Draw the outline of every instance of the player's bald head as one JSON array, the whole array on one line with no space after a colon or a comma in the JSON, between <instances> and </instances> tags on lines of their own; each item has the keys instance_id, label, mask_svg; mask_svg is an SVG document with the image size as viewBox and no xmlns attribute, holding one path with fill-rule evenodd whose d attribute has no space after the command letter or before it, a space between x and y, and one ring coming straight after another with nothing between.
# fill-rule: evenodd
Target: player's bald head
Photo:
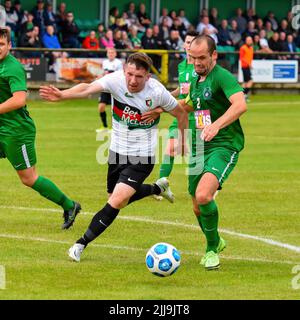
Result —
<instances>
[{"instance_id":1,"label":"player's bald head","mask_svg":"<svg viewBox=\"0 0 300 320\"><path fill-rule=\"evenodd\" d=\"M194 46L206 45L207 51L211 57L216 50L216 44L213 38L207 35L198 35L200 36L196 36L192 41L190 45L190 49L192 50Z\"/></svg>"}]
</instances>

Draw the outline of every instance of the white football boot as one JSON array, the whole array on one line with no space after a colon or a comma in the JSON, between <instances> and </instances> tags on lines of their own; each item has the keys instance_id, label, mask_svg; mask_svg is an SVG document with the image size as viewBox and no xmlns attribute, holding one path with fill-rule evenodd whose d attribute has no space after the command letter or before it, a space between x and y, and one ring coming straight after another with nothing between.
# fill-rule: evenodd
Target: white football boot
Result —
<instances>
[{"instance_id":1,"label":"white football boot","mask_svg":"<svg viewBox=\"0 0 300 320\"><path fill-rule=\"evenodd\" d=\"M81 244L77 243L76 243L69 249L68 254L69 256L73 261L80 262L80 257L82 253L85 248L85 246Z\"/></svg>"},{"instance_id":2,"label":"white football boot","mask_svg":"<svg viewBox=\"0 0 300 320\"><path fill-rule=\"evenodd\" d=\"M156 186L157 184L161 190L161 192L160 196L161 196L168 200L169 202L174 203L175 198L174 195L171 190L169 186L169 182L167 178L165 177L163 177L159 179L155 182Z\"/></svg>"}]
</instances>

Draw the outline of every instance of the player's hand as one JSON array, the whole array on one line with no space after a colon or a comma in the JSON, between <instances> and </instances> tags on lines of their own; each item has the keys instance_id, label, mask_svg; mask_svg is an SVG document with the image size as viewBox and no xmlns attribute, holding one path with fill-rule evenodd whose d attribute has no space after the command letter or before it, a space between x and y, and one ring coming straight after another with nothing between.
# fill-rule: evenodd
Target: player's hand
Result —
<instances>
[{"instance_id":1,"label":"player's hand","mask_svg":"<svg viewBox=\"0 0 300 320\"><path fill-rule=\"evenodd\" d=\"M213 123L212 124L205 126L201 134L201 139L205 141L206 142L210 141L218 134L219 130L219 128L217 124Z\"/></svg>"},{"instance_id":2,"label":"player's hand","mask_svg":"<svg viewBox=\"0 0 300 320\"><path fill-rule=\"evenodd\" d=\"M40 95L42 99L53 102L58 101L62 99L62 91L57 88L51 85L52 86L41 86L39 92Z\"/></svg>"},{"instance_id":3,"label":"player's hand","mask_svg":"<svg viewBox=\"0 0 300 320\"><path fill-rule=\"evenodd\" d=\"M150 123L154 121L160 117L160 115L163 111L163 109L159 107L157 108L156 108L147 112L143 113L141 119L143 121L146 123Z\"/></svg>"}]
</instances>

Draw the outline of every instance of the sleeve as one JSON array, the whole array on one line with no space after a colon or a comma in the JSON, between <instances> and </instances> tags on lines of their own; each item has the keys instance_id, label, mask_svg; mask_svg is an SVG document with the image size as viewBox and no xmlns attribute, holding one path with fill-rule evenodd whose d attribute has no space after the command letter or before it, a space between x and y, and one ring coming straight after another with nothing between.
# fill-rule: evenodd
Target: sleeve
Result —
<instances>
[{"instance_id":1,"label":"sleeve","mask_svg":"<svg viewBox=\"0 0 300 320\"><path fill-rule=\"evenodd\" d=\"M233 94L244 91L243 90L243 89L239 84L236 78L231 74L227 71L224 71L219 78L219 84L224 93L228 100Z\"/></svg>"},{"instance_id":2,"label":"sleeve","mask_svg":"<svg viewBox=\"0 0 300 320\"><path fill-rule=\"evenodd\" d=\"M113 89L116 84L117 83L119 82L118 77L115 75L120 73L116 72L115 72L106 75L101 78L94 81L93 83L94 83L102 87L103 88L102 92L103 91L110 93L113 93L114 90Z\"/></svg>"},{"instance_id":3,"label":"sleeve","mask_svg":"<svg viewBox=\"0 0 300 320\"><path fill-rule=\"evenodd\" d=\"M162 86L160 102L160 107L161 107L166 111L168 112L171 111L177 107L178 103L177 101L166 88Z\"/></svg>"},{"instance_id":4,"label":"sleeve","mask_svg":"<svg viewBox=\"0 0 300 320\"><path fill-rule=\"evenodd\" d=\"M191 107L194 108L193 102L191 98L190 93L189 93L185 100L185 103Z\"/></svg>"},{"instance_id":5,"label":"sleeve","mask_svg":"<svg viewBox=\"0 0 300 320\"><path fill-rule=\"evenodd\" d=\"M24 69L22 65L20 64L15 64L13 68L12 67L8 76L10 89L12 94L13 93L19 91L27 91L26 78L26 74Z\"/></svg>"}]
</instances>

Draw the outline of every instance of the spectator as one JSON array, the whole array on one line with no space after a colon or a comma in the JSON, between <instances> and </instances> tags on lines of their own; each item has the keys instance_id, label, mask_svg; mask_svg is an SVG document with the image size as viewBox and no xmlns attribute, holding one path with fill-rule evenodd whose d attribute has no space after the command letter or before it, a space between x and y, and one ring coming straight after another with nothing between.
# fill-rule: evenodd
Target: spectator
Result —
<instances>
[{"instance_id":1,"label":"spectator","mask_svg":"<svg viewBox=\"0 0 300 320\"><path fill-rule=\"evenodd\" d=\"M6 12L4 7L0 4L0 27L5 27L6 25Z\"/></svg>"},{"instance_id":2,"label":"spectator","mask_svg":"<svg viewBox=\"0 0 300 320\"><path fill-rule=\"evenodd\" d=\"M139 7L139 12L137 14L138 19L140 24L146 29L150 26L151 22L152 23L150 18L148 16L146 12L146 8L144 3L141 3Z\"/></svg>"},{"instance_id":3,"label":"spectator","mask_svg":"<svg viewBox=\"0 0 300 320\"><path fill-rule=\"evenodd\" d=\"M228 26L228 21L225 19L224 18L221 22L221 24L218 31L218 44L222 46L232 46L233 44L232 40L231 40L229 31Z\"/></svg>"},{"instance_id":4,"label":"spectator","mask_svg":"<svg viewBox=\"0 0 300 320\"><path fill-rule=\"evenodd\" d=\"M208 11L206 8L202 8L201 10L200 17L208 16L207 17L209 16Z\"/></svg>"},{"instance_id":5,"label":"spectator","mask_svg":"<svg viewBox=\"0 0 300 320\"><path fill-rule=\"evenodd\" d=\"M248 8L246 13L245 16L245 17L247 21L247 24L249 21L253 21L255 22L258 18L258 17L255 13L255 12L254 8L250 7L251 8Z\"/></svg>"},{"instance_id":6,"label":"spectator","mask_svg":"<svg viewBox=\"0 0 300 320\"><path fill-rule=\"evenodd\" d=\"M185 15L185 11L184 9L180 9L178 13L178 17L180 17L180 18L184 24L186 29L186 30L190 27L191 23L189 21L186 17Z\"/></svg>"},{"instance_id":7,"label":"spectator","mask_svg":"<svg viewBox=\"0 0 300 320\"><path fill-rule=\"evenodd\" d=\"M132 26L129 31L129 38L131 41L134 49L140 49L142 45L141 44L141 40L138 36L137 33L138 35L138 28L136 26Z\"/></svg>"},{"instance_id":8,"label":"spectator","mask_svg":"<svg viewBox=\"0 0 300 320\"><path fill-rule=\"evenodd\" d=\"M280 51L283 52L287 52L289 50L286 38L286 33L284 32L280 32L279 35L279 42L281 47ZM289 58L285 55L281 55L280 58L282 60L286 60Z\"/></svg>"},{"instance_id":9,"label":"spectator","mask_svg":"<svg viewBox=\"0 0 300 320\"><path fill-rule=\"evenodd\" d=\"M155 24L154 26L153 24L153 37L157 45L157 48L160 49L165 49L163 33L161 31L159 25Z\"/></svg>"},{"instance_id":10,"label":"spectator","mask_svg":"<svg viewBox=\"0 0 300 320\"><path fill-rule=\"evenodd\" d=\"M22 35L21 36L20 41L20 45L21 47L34 48L40 48L43 46L42 45L39 34L40 31L38 26L34 26L32 30ZM41 52L37 51L31 51L27 52L24 52L23 55L27 57L39 57L41 56Z\"/></svg>"},{"instance_id":11,"label":"spectator","mask_svg":"<svg viewBox=\"0 0 300 320\"><path fill-rule=\"evenodd\" d=\"M183 41L180 37L179 33L177 30L174 30L170 31L170 36L166 41L166 49L169 50L173 50L182 51L183 49L184 42ZM174 57L174 55L176 59L179 59L181 57L179 53L176 53L170 57Z\"/></svg>"},{"instance_id":12,"label":"spectator","mask_svg":"<svg viewBox=\"0 0 300 320\"><path fill-rule=\"evenodd\" d=\"M52 25L53 25L55 32L56 34L58 30L57 27L57 20L56 16L53 11L53 7L51 2L48 2L44 11L44 20L45 26Z\"/></svg>"},{"instance_id":13,"label":"spectator","mask_svg":"<svg viewBox=\"0 0 300 320\"><path fill-rule=\"evenodd\" d=\"M62 26L64 22L65 20L66 22L67 17L66 4L63 2L61 2L58 7L58 9L56 15L56 21L59 34L61 31Z\"/></svg>"},{"instance_id":14,"label":"spectator","mask_svg":"<svg viewBox=\"0 0 300 320\"><path fill-rule=\"evenodd\" d=\"M198 25L196 29L196 30L200 35L203 34L211 36L214 40L216 44L218 43L218 39L217 36L218 30L209 23L209 17L207 16L203 16L200 23Z\"/></svg>"},{"instance_id":15,"label":"spectator","mask_svg":"<svg viewBox=\"0 0 300 320\"><path fill-rule=\"evenodd\" d=\"M34 26L33 21L34 18L32 14L30 13L28 13L26 18L27 20L27 21L23 23L20 27L20 35L27 33L27 32L32 30Z\"/></svg>"},{"instance_id":16,"label":"spectator","mask_svg":"<svg viewBox=\"0 0 300 320\"><path fill-rule=\"evenodd\" d=\"M290 35L287 35L287 51L291 53L296 53L297 51L296 45L294 41L294 38L292 34L288 34ZM288 55L287 58L290 59L299 59L299 56L295 55Z\"/></svg>"},{"instance_id":17,"label":"spectator","mask_svg":"<svg viewBox=\"0 0 300 320\"><path fill-rule=\"evenodd\" d=\"M153 30L152 28L148 28L143 36L141 40L142 47L145 49L157 49L157 44L153 36Z\"/></svg>"},{"instance_id":18,"label":"spectator","mask_svg":"<svg viewBox=\"0 0 300 320\"><path fill-rule=\"evenodd\" d=\"M256 30L255 27L255 22L252 20L251 19L248 23L247 28L244 33L243 36L244 39L249 36L253 38L254 36L254 35L258 34L257 28Z\"/></svg>"},{"instance_id":19,"label":"spectator","mask_svg":"<svg viewBox=\"0 0 300 320\"><path fill-rule=\"evenodd\" d=\"M178 17L176 17L170 30L177 30L179 32L181 39L185 39L185 36L187 31L184 24L183 24L182 20Z\"/></svg>"},{"instance_id":20,"label":"spectator","mask_svg":"<svg viewBox=\"0 0 300 320\"><path fill-rule=\"evenodd\" d=\"M128 50L132 50L133 48L133 47L132 43L128 37L128 35L126 31L121 31L121 43L124 49ZM120 57L126 59L128 54L124 52L122 52L120 56L122 56Z\"/></svg>"},{"instance_id":21,"label":"spectator","mask_svg":"<svg viewBox=\"0 0 300 320\"><path fill-rule=\"evenodd\" d=\"M65 48L79 48L80 44L78 38L79 33L79 29L77 25L74 20L74 16L72 12L68 12L66 20L63 22L61 31L62 35L62 46Z\"/></svg>"},{"instance_id":22,"label":"spectator","mask_svg":"<svg viewBox=\"0 0 300 320\"><path fill-rule=\"evenodd\" d=\"M288 23L288 29L291 30L291 34L294 30L292 26L292 22L294 18L294 13L293 15L292 11L288 11L286 19Z\"/></svg>"},{"instance_id":23,"label":"spectator","mask_svg":"<svg viewBox=\"0 0 300 320\"><path fill-rule=\"evenodd\" d=\"M99 41L96 36L96 32L92 30L93 31L90 31L89 35L84 39L82 44L82 48L92 50L96 50L100 49ZM97 56L94 54L92 54L92 56Z\"/></svg>"},{"instance_id":24,"label":"spectator","mask_svg":"<svg viewBox=\"0 0 300 320\"><path fill-rule=\"evenodd\" d=\"M114 48L115 45L113 39L113 34L112 30L108 29L106 32L104 37L100 39L100 43L101 47L106 49L113 48Z\"/></svg>"},{"instance_id":25,"label":"spectator","mask_svg":"<svg viewBox=\"0 0 300 320\"><path fill-rule=\"evenodd\" d=\"M172 20L172 24L173 24L175 19L177 18L177 14L175 10L171 10L169 14L169 16Z\"/></svg>"},{"instance_id":26,"label":"spectator","mask_svg":"<svg viewBox=\"0 0 300 320\"><path fill-rule=\"evenodd\" d=\"M266 37L266 33L265 30L261 30L259 33L259 39L260 37L259 44L261 49L260 50L261 52L268 53L272 53L272 50L270 49L268 41Z\"/></svg>"},{"instance_id":27,"label":"spectator","mask_svg":"<svg viewBox=\"0 0 300 320\"><path fill-rule=\"evenodd\" d=\"M15 9L13 8L11 0L5 0L5 4L4 4L6 15L6 25L10 27L12 31L16 33L18 30L18 22L19 18L17 13Z\"/></svg>"},{"instance_id":28,"label":"spectator","mask_svg":"<svg viewBox=\"0 0 300 320\"><path fill-rule=\"evenodd\" d=\"M170 29L173 24L173 20L168 14L168 9L166 8L162 8L162 14L159 19L159 24L163 24L162 23L165 18L166 22L167 25Z\"/></svg>"},{"instance_id":29,"label":"spectator","mask_svg":"<svg viewBox=\"0 0 300 320\"><path fill-rule=\"evenodd\" d=\"M128 26L126 21L127 17L127 12L123 13L122 17L118 17L115 19L115 23L114 24L110 26L110 29L114 31L116 29L124 31L128 31ZM125 14L126 16L124 16Z\"/></svg>"},{"instance_id":30,"label":"spectator","mask_svg":"<svg viewBox=\"0 0 300 320\"><path fill-rule=\"evenodd\" d=\"M238 30L238 26L237 21L233 19L232 21L231 19L231 24L229 32L229 35L233 45L237 50L241 46L241 42L242 38L241 34Z\"/></svg>"},{"instance_id":31,"label":"spectator","mask_svg":"<svg viewBox=\"0 0 300 320\"><path fill-rule=\"evenodd\" d=\"M33 21L34 25L38 26L41 33L42 34L43 34L45 29L44 12L44 4L43 0L37 0L37 4L35 8L32 11L33 17L34 15L34 19Z\"/></svg>"},{"instance_id":32,"label":"spectator","mask_svg":"<svg viewBox=\"0 0 300 320\"><path fill-rule=\"evenodd\" d=\"M115 25L116 24L116 20L119 16L119 11L117 7L112 7L109 12L109 26Z\"/></svg>"},{"instance_id":33,"label":"spectator","mask_svg":"<svg viewBox=\"0 0 300 320\"><path fill-rule=\"evenodd\" d=\"M159 36L163 41L169 38L170 34L170 28L168 26L167 20L165 17L162 21L162 23L159 27L160 31L159 32Z\"/></svg>"},{"instance_id":34,"label":"spectator","mask_svg":"<svg viewBox=\"0 0 300 320\"><path fill-rule=\"evenodd\" d=\"M264 23L262 19L260 18L258 18L256 22L256 29L258 33L262 30L264 29Z\"/></svg>"},{"instance_id":35,"label":"spectator","mask_svg":"<svg viewBox=\"0 0 300 320\"><path fill-rule=\"evenodd\" d=\"M278 32L286 32L284 33L288 34L293 32L293 29L289 27L288 21L285 19L283 19L280 24L279 29L278 27Z\"/></svg>"},{"instance_id":36,"label":"spectator","mask_svg":"<svg viewBox=\"0 0 300 320\"><path fill-rule=\"evenodd\" d=\"M21 1L19 0L15 0L14 3L14 9L16 12L18 16L18 26L22 26L20 25L25 22L26 19L24 10L22 8Z\"/></svg>"},{"instance_id":37,"label":"spectator","mask_svg":"<svg viewBox=\"0 0 300 320\"><path fill-rule=\"evenodd\" d=\"M105 36L105 28L103 23L99 23L97 27L97 36L99 40Z\"/></svg>"},{"instance_id":38,"label":"spectator","mask_svg":"<svg viewBox=\"0 0 300 320\"><path fill-rule=\"evenodd\" d=\"M113 32L113 39L115 46L114 48L117 49L126 49L126 48L122 42L122 31L119 29L115 29Z\"/></svg>"},{"instance_id":39,"label":"spectator","mask_svg":"<svg viewBox=\"0 0 300 320\"><path fill-rule=\"evenodd\" d=\"M238 8L236 11L236 16L232 18L232 20L236 20L238 27L237 26L238 31L242 34L244 33L247 27L247 21L245 17L243 16L243 12L241 8Z\"/></svg>"},{"instance_id":40,"label":"spectator","mask_svg":"<svg viewBox=\"0 0 300 320\"><path fill-rule=\"evenodd\" d=\"M266 21L265 25L266 37L268 39L269 39L273 36L274 32L272 29L272 25L270 21Z\"/></svg>"},{"instance_id":41,"label":"spectator","mask_svg":"<svg viewBox=\"0 0 300 320\"><path fill-rule=\"evenodd\" d=\"M134 2L130 2L129 4L129 8L127 12L128 20L129 18L130 24L129 23L128 28L132 26L136 26L140 32L144 32L145 30L145 29L140 23L136 13L135 12L135 4Z\"/></svg>"},{"instance_id":42,"label":"spectator","mask_svg":"<svg viewBox=\"0 0 300 320\"><path fill-rule=\"evenodd\" d=\"M209 18L211 24L217 29L218 29L219 25L218 12L217 8L213 7L212 9L211 7Z\"/></svg>"},{"instance_id":43,"label":"spectator","mask_svg":"<svg viewBox=\"0 0 300 320\"><path fill-rule=\"evenodd\" d=\"M279 34L278 32L274 32L273 36L269 39L268 43L271 50L276 52L280 52L282 48L279 38ZM277 55L272 55L271 58L274 59L281 59L281 57Z\"/></svg>"},{"instance_id":44,"label":"spectator","mask_svg":"<svg viewBox=\"0 0 300 320\"><path fill-rule=\"evenodd\" d=\"M255 34L253 37L253 48L254 52L260 52L261 47L260 46L260 38L258 34Z\"/></svg>"},{"instance_id":45,"label":"spectator","mask_svg":"<svg viewBox=\"0 0 300 320\"><path fill-rule=\"evenodd\" d=\"M267 15L264 19L265 24L267 21L271 22L272 28L272 30L276 31L278 28L278 22L273 12L271 11L269 11Z\"/></svg>"}]
</instances>

